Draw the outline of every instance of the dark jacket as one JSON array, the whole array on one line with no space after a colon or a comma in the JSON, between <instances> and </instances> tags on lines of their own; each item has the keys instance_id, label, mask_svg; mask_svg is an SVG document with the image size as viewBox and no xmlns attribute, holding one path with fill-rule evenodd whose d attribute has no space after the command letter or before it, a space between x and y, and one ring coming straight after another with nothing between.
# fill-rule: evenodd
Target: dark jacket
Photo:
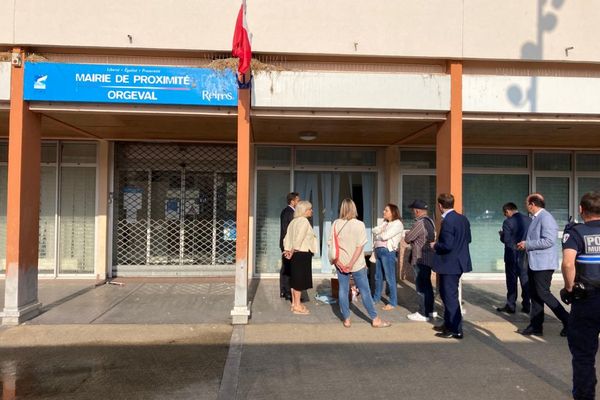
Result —
<instances>
[{"instance_id":1,"label":"dark jacket","mask_svg":"<svg viewBox=\"0 0 600 400\"><path fill-rule=\"evenodd\" d=\"M531 221L529 217L519 212L515 212L511 217L505 219L502 226L502 230L500 236L500 241L505 244L504 259L505 263L513 263L517 262L518 256L524 255L524 252L517 250L516 246L520 241L524 240Z\"/></svg>"},{"instance_id":2,"label":"dark jacket","mask_svg":"<svg viewBox=\"0 0 600 400\"><path fill-rule=\"evenodd\" d=\"M439 274L459 274L472 271L471 259L469 249L469 244L471 241L470 223L466 217L454 211L450 211L442 221L439 237L434 247L437 257L432 269Z\"/></svg>"},{"instance_id":3,"label":"dark jacket","mask_svg":"<svg viewBox=\"0 0 600 400\"><path fill-rule=\"evenodd\" d=\"M294 211L292 207L288 205L282 211L280 215L280 233L279 246L282 252L284 251L283 240L287 232L288 226L293 219Z\"/></svg>"}]
</instances>

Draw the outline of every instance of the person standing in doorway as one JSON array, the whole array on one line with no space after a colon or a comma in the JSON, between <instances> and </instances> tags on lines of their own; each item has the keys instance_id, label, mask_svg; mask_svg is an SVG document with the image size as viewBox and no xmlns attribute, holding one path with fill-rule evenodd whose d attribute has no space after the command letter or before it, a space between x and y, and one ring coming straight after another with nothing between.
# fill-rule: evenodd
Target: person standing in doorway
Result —
<instances>
[{"instance_id":1,"label":"person standing in doorway","mask_svg":"<svg viewBox=\"0 0 600 400\"><path fill-rule=\"evenodd\" d=\"M290 260L290 283L292 298L292 304L291 311L295 314L309 314L309 310L300 302L301 292L313 287L312 278L312 257L317 251L318 244L316 236L308 219L312 216L313 211L311 202L305 201L299 201L296 206L294 213L294 218L290 223L283 241L284 251L284 257Z\"/></svg>"},{"instance_id":2,"label":"person standing in doorway","mask_svg":"<svg viewBox=\"0 0 600 400\"><path fill-rule=\"evenodd\" d=\"M518 289L517 284L520 280L522 303L521 312L529 314L530 310L530 302L527 269L525 252L521 251L517 249L517 244L524 239L531 221L527 216L519 212L517 207L514 203L510 202L503 205L502 209L503 213L506 218L499 233L501 242L504 243L504 257L507 294L506 304L502 307L497 307L497 311L512 314L516 313L516 302Z\"/></svg>"},{"instance_id":3,"label":"person standing in doorway","mask_svg":"<svg viewBox=\"0 0 600 400\"><path fill-rule=\"evenodd\" d=\"M375 292L373 297L373 301L376 305L381 299L384 277L389 290L389 302L381 308L386 311L393 310L397 305L396 267L398 258L398 247L404 232L404 228L400 218L400 213L398 207L393 204L387 204L383 211L383 223L372 230L373 234L375 235L374 248L376 260L375 283Z\"/></svg>"},{"instance_id":4,"label":"person standing in doorway","mask_svg":"<svg viewBox=\"0 0 600 400\"><path fill-rule=\"evenodd\" d=\"M299 193L295 192L287 193L287 206L282 211L280 215L280 233L279 246L282 253L282 265L280 271L280 297L291 301L290 281L290 260L283 256L284 248L283 241L290 223L293 219L295 208L300 200Z\"/></svg>"},{"instance_id":5,"label":"person standing in doorway","mask_svg":"<svg viewBox=\"0 0 600 400\"><path fill-rule=\"evenodd\" d=\"M437 254L433 270L438 273L440 286L440 296L444 304L444 324L440 326L435 326L433 330L437 330L436 336L449 339L463 339L461 306L459 300L459 285L462 274L472 271L472 266L469 248L471 237L470 223L466 217L454 211L454 195L442 192L437 199L438 207L441 213L442 221L438 240L430 245Z\"/></svg>"},{"instance_id":6,"label":"person standing in doorway","mask_svg":"<svg viewBox=\"0 0 600 400\"><path fill-rule=\"evenodd\" d=\"M415 282L415 286L419 301L418 310L406 316L412 321L425 322L429 321L434 315L434 297L433 288L431 280L431 273L435 254L432 250L430 244L435 241L435 226L433 221L428 215L428 205L423 200L414 200L408 207L412 210L415 220L411 229L406 234L404 239L406 243L411 245L410 262L414 270Z\"/></svg>"},{"instance_id":7,"label":"person standing in doorway","mask_svg":"<svg viewBox=\"0 0 600 400\"><path fill-rule=\"evenodd\" d=\"M528 262L528 269L529 289L531 301L530 324L519 333L523 335L543 336L544 304L550 308L563 325L560 335L566 338L569 314L553 295L550 290L553 272L558 268L558 226L554 218L545 208L545 202L542 196L538 194L531 194L526 199L526 206L528 211L532 216L532 220L527 231L525 239L517 244L517 248L527 252Z\"/></svg>"}]
</instances>

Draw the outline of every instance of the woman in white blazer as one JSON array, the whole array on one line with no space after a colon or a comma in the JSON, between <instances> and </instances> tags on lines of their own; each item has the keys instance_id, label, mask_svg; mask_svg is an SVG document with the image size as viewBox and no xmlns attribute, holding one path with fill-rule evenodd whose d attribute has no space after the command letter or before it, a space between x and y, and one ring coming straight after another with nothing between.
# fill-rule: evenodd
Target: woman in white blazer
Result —
<instances>
[{"instance_id":1,"label":"woman in white blazer","mask_svg":"<svg viewBox=\"0 0 600 400\"><path fill-rule=\"evenodd\" d=\"M387 204L383 211L384 220L382 224L373 228L372 232L375 236L374 241L374 249L376 260L375 285L375 291L373 299L373 303L378 303L381 299L384 277L389 289L389 302L381 308L384 310L393 310L397 305L397 296L396 269L399 243L404 234L404 228L400 218L400 213L398 207L393 204Z\"/></svg>"},{"instance_id":2,"label":"woman in white blazer","mask_svg":"<svg viewBox=\"0 0 600 400\"><path fill-rule=\"evenodd\" d=\"M292 304L291 311L295 314L305 315L309 314L309 310L301 303L301 291L313 288L312 279L312 257L317 251L317 240L311 224L308 220L312 215L313 210L311 202L305 201L300 201L296 206L294 213L294 218L290 223L283 241L284 253L284 257L290 259L290 282L292 297Z\"/></svg>"}]
</instances>

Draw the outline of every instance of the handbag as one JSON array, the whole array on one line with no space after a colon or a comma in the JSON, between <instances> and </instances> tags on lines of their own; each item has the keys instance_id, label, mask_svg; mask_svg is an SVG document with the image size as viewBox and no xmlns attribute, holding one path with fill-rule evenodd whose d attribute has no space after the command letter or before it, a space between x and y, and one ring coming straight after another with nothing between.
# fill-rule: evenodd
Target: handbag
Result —
<instances>
[{"instance_id":1,"label":"handbag","mask_svg":"<svg viewBox=\"0 0 600 400\"><path fill-rule=\"evenodd\" d=\"M337 262L339 258L340 253L339 238L339 234L344 228L348 221L346 221L340 230L337 233L335 223L332 228L333 230L333 243L329 246L328 253L328 257L331 264L336 266L341 271L346 273L350 271L345 271L341 269L337 266Z\"/></svg>"},{"instance_id":2,"label":"handbag","mask_svg":"<svg viewBox=\"0 0 600 400\"><path fill-rule=\"evenodd\" d=\"M369 258L369 262L373 264L376 264L376 259L375 250L374 248Z\"/></svg>"}]
</instances>

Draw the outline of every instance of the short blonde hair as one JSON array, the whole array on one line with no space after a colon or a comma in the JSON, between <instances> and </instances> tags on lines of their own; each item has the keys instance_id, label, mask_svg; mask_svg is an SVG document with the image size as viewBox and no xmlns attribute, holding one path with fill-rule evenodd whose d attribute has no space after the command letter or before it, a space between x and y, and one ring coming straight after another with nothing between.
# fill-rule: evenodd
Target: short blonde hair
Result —
<instances>
[{"instance_id":1,"label":"short blonde hair","mask_svg":"<svg viewBox=\"0 0 600 400\"><path fill-rule=\"evenodd\" d=\"M356 206L353 200L349 198L347 198L341 201L339 218L344 220L348 220L352 219L357 218L358 214Z\"/></svg>"},{"instance_id":2,"label":"short blonde hair","mask_svg":"<svg viewBox=\"0 0 600 400\"><path fill-rule=\"evenodd\" d=\"M312 204L308 201L302 201L298 202L295 208L294 214L294 218L300 217L304 217L307 211L312 208Z\"/></svg>"}]
</instances>

